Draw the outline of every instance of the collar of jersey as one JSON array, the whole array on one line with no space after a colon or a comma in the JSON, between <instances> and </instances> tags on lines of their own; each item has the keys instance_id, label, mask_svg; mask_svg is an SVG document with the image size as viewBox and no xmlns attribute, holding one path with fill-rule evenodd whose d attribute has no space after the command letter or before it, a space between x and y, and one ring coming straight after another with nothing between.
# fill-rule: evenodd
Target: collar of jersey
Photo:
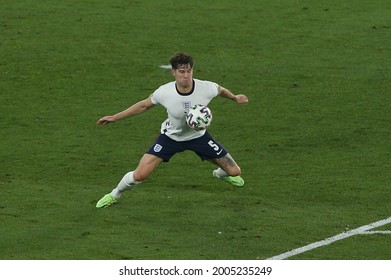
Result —
<instances>
[{"instance_id":1,"label":"collar of jersey","mask_svg":"<svg viewBox=\"0 0 391 280\"><path fill-rule=\"evenodd\" d=\"M193 85L191 91L188 93L183 93L178 90L177 85L175 82L175 87L178 94L183 96L187 96L192 94L194 92L195 86L195 82L193 78Z\"/></svg>"}]
</instances>

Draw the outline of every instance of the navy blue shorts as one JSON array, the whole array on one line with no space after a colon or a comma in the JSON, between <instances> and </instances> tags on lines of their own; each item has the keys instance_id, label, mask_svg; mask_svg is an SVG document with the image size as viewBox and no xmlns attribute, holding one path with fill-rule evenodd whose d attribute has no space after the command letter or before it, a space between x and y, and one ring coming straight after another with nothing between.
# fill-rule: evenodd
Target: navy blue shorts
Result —
<instances>
[{"instance_id":1,"label":"navy blue shorts","mask_svg":"<svg viewBox=\"0 0 391 280\"><path fill-rule=\"evenodd\" d=\"M218 158L224 157L227 153L226 149L223 146L213 139L211 135L207 131L203 136L192 140L186 141L181 141L181 142L173 140L164 134L160 134L160 135L146 153L151 154L163 159L164 162L168 162L171 157L177 153L189 150L194 152L203 160Z\"/></svg>"}]
</instances>

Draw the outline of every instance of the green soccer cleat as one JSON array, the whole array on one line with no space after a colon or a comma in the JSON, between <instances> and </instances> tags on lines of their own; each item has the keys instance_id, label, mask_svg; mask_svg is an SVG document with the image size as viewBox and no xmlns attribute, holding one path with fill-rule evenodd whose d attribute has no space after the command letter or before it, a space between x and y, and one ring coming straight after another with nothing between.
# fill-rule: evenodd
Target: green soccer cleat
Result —
<instances>
[{"instance_id":1,"label":"green soccer cleat","mask_svg":"<svg viewBox=\"0 0 391 280\"><path fill-rule=\"evenodd\" d=\"M116 199L109 193L104 196L97 202L96 207L98 208L102 208L107 207L115 203L117 203L117 199Z\"/></svg>"},{"instance_id":2,"label":"green soccer cleat","mask_svg":"<svg viewBox=\"0 0 391 280\"><path fill-rule=\"evenodd\" d=\"M216 170L213 171L213 176L219 179L221 179L235 186L240 187L244 186L244 181L242 177L240 176L228 176L220 178L216 176Z\"/></svg>"}]
</instances>

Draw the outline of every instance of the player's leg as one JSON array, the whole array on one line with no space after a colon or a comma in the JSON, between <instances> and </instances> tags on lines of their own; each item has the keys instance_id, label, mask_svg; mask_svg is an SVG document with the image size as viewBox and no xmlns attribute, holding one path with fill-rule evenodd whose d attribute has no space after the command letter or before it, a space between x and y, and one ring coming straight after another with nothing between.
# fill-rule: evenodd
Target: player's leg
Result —
<instances>
[{"instance_id":1,"label":"player's leg","mask_svg":"<svg viewBox=\"0 0 391 280\"><path fill-rule=\"evenodd\" d=\"M131 171L125 174L118 184L117 187L112 190L111 193L107 194L101 199L97 203L96 207L100 208L109 206L117 202L117 201L121 196L122 192L129 190L146 179L153 171L153 170L164 160L156 156L149 154L144 154L139 163L138 167L133 171Z\"/></svg>"},{"instance_id":2,"label":"player's leg","mask_svg":"<svg viewBox=\"0 0 391 280\"><path fill-rule=\"evenodd\" d=\"M163 159L157 156L150 154L146 153L146 155L145 153L140 161L138 166L134 172L133 176L135 181L140 182L144 181L154 170L162 161L163 163Z\"/></svg>"},{"instance_id":3,"label":"player's leg","mask_svg":"<svg viewBox=\"0 0 391 280\"><path fill-rule=\"evenodd\" d=\"M169 160L174 154L183 150L183 148L178 147L174 141L170 139L165 135L161 134L156 140L155 142L143 156L140 161L138 167L133 171L126 173L118 184L116 188L113 189L111 193L107 194L101 199L97 203L96 207L100 208L109 206L117 202L121 195L124 190L129 190L146 179L160 163L164 161L168 162Z\"/></svg>"},{"instance_id":4,"label":"player's leg","mask_svg":"<svg viewBox=\"0 0 391 280\"><path fill-rule=\"evenodd\" d=\"M140 161L138 167L133 171L127 173L122 179L118 185L110 194L116 199L120 198L122 191L129 190L149 177L149 176L160 163L164 161L168 162L171 157L176 153L183 150L183 148L179 148L175 142L164 135L160 135L155 142L143 156Z\"/></svg>"},{"instance_id":5,"label":"player's leg","mask_svg":"<svg viewBox=\"0 0 391 280\"><path fill-rule=\"evenodd\" d=\"M241 170L240 168L229 153L226 154L226 155L220 158L218 158L210 159L209 161L219 166L219 168L213 171L213 176L219 179L221 179L233 185L240 187L244 186L244 181L240 175L241 174Z\"/></svg>"},{"instance_id":6,"label":"player's leg","mask_svg":"<svg viewBox=\"0 0 391 280\"><path fill-rule=\"evenodd\" d=\"M217 178L221 179L232 184L236 186L244 186L244 180L240 177L241 169L232 157L224 147L218 142L207 132L201 137L188 142L188 149L192 150L198 154L202 160L207 160L220 167L218 169L213 171L213 175Z\"/></svg>"},{"instance_id":7,"label":"player's leg","mask_svg":"<svg viewBox=\"0 0 391 280\"><path fill-rule=\"evenodd\" d=\"M149 154L144 154L139 163L138 167L133 171L127 172L114 190L111 193L113 197L117 199L120 198L122 191L129 190L146 179L153 171L153 170L164 160L156 156Z\"/></svg>"},{"instance_id":8,"label":"player's leg","mask_svg":"<svg viewBox=\"0 0 391 280\"><path fill-rule=\"evenodd\" d=\"M229 176L238 176L242 173L240 168L229 153L226 154L226 155L220 158L211 159L210 161L220 167L217 170L218 175L220 175L220 177Z\"/></svg>"}]
</instances>

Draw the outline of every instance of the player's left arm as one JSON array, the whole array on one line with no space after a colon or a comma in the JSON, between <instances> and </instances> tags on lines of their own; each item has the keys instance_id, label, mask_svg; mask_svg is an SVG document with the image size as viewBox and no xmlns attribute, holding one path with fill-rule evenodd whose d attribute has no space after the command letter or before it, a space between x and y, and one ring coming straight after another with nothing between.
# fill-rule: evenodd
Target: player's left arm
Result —
<instances>
[{"instance_id":1,"label":"player's left arm","mask_svg":"<svg viewBox=\"0 0 391 280\"><path fill-rule=\"evenodd\" d=\"M236 95L234 94L229 90L221 86L218 86L218 95L225 98L233 100L238 104L248 103L248 99L246 95L242 94L238 94Z\"/></svg>"}]
</instances>

